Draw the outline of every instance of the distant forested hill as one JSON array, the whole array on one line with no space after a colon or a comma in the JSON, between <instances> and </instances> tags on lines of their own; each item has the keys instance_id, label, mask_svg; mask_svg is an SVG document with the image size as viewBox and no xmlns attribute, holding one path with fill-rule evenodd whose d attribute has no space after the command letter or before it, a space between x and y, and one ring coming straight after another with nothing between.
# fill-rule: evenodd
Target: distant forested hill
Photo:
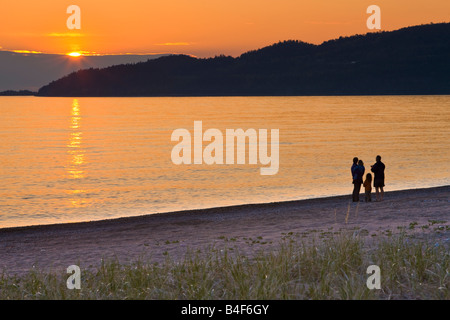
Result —
<instances>
[{"instance_id":1,"label":"distant forested hill","mask_svg":"<svg viewBox=\"0 0 450 320\"><path fill-rule=\"evenodd\" d=\"M120 64L142 62L163 56L161 54L155 55L156 54L134 55L129 54L123 55L106 55L92 56L88 55L75 58L64 54L52 54L32 52L19 52L0 50L0 92L4 92L9 95L14 94L24 95L27 91L37 92L39 88L53 80L60 78L72 72L88 68L103 68Z\"/></svg>"},{"instance_id":2,"label":"distant forested hill","mask_svg":"<svg viewBox=\"0 0 450 320\"><path fill-rule=\"evenodd\" d=\"M250 95L367 95L390 94L450 94L450 23L440 23L410 27L390 32L371 33L332 40L316 45L306 43L299 41L283 41L258 50L247 52L236 58L225 56L203 59L182 55L167 56L141 63L114 66L101 69L86 69L68 75L41 88L37 95L46 96L207 96Z\"/></svg>"}]
</instances>

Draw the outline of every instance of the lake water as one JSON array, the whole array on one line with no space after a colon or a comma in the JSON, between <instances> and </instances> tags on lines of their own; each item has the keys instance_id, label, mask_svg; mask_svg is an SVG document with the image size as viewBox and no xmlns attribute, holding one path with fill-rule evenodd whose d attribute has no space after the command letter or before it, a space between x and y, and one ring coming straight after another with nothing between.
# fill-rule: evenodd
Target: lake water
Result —
<instances>
[{"instance_id":1,"label":"lake water","mask_svg":"<svg viewBox=\"0 0 450 320\"><path fill-rule=\"evenodd\" d=\"M446 185L450 185L450 96L359 96L355 97L218 97L142 98L77 98L0 97L0 227L5 227L95 220L187 209L321 197L348 194L352 191L350 168L354 156L360 157L365 163L367 173L379 153L386 166L386 191ZM226 129L279 129L279 172L274 175L260 175L261 164L209 165L175 165L171 159L171 150L178 143L170 141L174 129L184 128L193 133L194 121L202 121L203 129L216 128L225 134Z\"/></svg>"}]
</instances>

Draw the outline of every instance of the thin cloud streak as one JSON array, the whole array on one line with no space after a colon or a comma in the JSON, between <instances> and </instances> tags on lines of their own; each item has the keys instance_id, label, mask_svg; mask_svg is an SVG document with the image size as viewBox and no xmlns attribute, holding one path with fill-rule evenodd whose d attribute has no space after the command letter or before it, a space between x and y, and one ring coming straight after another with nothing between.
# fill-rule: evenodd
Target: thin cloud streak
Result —
<instances>
[{"instance_id":1,"label":"thin cloud streak","mask_svg":"<svg viewBox=\"0 0 450 320\"><path fill-rule=\"evenodd\" d=\"M45 35L45 36L52 37L83 37L86 35L79 33L50 33Z\"/></svg>"},{"instance_id":2,"label":"thin cloud streak","mask_svg":"<svg viewBox=\"0 0 450 320\"><path fill-rule=\"evenodd\" d=\"M321 25L351 25L352 23L353 22L345 21L347 22L337 21L303 21L304 24Z\"/></svg>"},{"instance_id":3,"label":"thin cloud streak","mask_svg":"<svg viewBox=\"0 0 450 320\"><path fill-rule=\"evenodd\" d=\"M191 45L191 43L185 42L169 42L165 43L156 44L154 45L163 46L187 46Z\"/></svg>"}]
</instances>

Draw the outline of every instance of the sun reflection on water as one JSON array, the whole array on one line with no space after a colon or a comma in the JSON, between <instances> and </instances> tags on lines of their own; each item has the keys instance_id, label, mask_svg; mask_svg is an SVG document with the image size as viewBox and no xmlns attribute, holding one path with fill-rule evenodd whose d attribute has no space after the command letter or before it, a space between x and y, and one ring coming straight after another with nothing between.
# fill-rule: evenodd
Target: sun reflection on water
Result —
<instances>
[{"instance_id":1,"label":"sun reflection on water","mask_svg":"<svg viewBox=\"0 0 450 320\"><path fill-rule=\"evenodd\" d=\"M80 179L84 177L84 171L82 167L85 162L85 156L84 151L82 148L82 132L80 131L81 127L81 120L79 103L77 99L74 99L72 103L70 126L71 131L69 139L68 148L68 153L71 157L71 162L69 166L67 171L70 178L75 179Z\"/></svg>"},{"instance_id":2,"label":"sun reflection on water","mask_svg":"<svg viewBox=\"0 0 450 320\"><path fill-rule=\"evenodd\" d=\"M70 195L69 204L72 207L83 207L87 202L87 200L79 197L86 193L86 190L80 189L81 179L85 178L84 164L86 164L85 151L82 146L83 138L81 128L81 118L82 120L78 99L73 99L72 104L70 122L69 127L71 131L69 137L69 141L67 145L69 157L69 164L67 167L67 174L74 184L73 188L72 188L66 192Z\"/></svg>"}]
</instances>

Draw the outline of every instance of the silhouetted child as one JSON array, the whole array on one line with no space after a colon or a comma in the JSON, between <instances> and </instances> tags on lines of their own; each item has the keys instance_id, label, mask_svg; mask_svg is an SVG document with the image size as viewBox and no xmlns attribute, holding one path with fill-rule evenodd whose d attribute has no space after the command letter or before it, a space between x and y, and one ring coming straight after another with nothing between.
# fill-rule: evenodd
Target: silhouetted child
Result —
<instances>
[{"instance_id":1,"label":"silhouetted child","mask_svg":"<svg viewBox=\"0 0 450 320\"><path fill-rule=\"evenodd\" d=\"M371 202L371 197L372 185L371 187L372 179L372 175L369 173L368 173L364 182L363 185L365 189L365 202Z\"/></svg>"}]
</instances>

